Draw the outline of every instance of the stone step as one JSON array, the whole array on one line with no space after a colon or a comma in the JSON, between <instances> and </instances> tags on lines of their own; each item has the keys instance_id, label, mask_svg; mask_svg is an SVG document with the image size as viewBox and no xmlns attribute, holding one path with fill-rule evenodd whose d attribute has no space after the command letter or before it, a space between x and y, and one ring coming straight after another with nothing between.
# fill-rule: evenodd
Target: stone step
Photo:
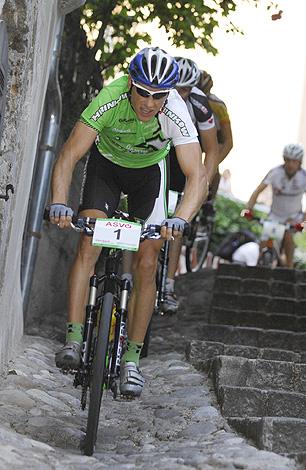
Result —
<instances>
[{"instance_id":1,"label":"stone step","mask_svg":"<svg viewBox=\"0 0 306 470\"><path fill-rule=\"evenodd\" d=\"M290 392L281 390L263 390L258 388L227 386L220 386L216 391L222 413L226 418L233 417L248 417L246 416L262 417L266 416L273 417L288 417L306 419L306 395L294 392Z\"/></svg>"},{"instance_id":2,"label":"stone step","mask_svg":"<svg viewBox=\"0 0 306 470\"><path fill-rule=\"evenodd\" d=\"M211 291L214 284L216 273L216 269L207 268L196 272L183 274L178 277L175 283L175 287L176 291L179 295L185 296L189 296L195 292L203 290L203 285L205 286L205 290L207 290L207 285Z\"/></svg>"},{"instance_id":3,"label":"stone step","mask_svg":"<svg viewBox=\"0 0 306 470\"><path fill-rule=\"evenodd\" d=\"M249 278L256 279L263 279L268 280L272 279L276 281L292 282L298 284L306 283L306 270L297 270L286 268L277 268L273 269L262 267L249 267L241 266L233 264L220 264L219 268L217 269L216 278L220 276L231 276L245 279Z\"/></svg>"},{"instance_id":4,"label":"stone step","mask_svg":"<svg viewBox=\"0 0 306 470\"><path fill-rule=\"evenodd\" d=\"M186 357L197 369L206 371L207 372L211 370L213 359L218 356L230 356L254 359L262 359L276 361L282 361L298 363L303 362L303 354L285 350L269 348L259 348L252 346L233 344L225 344L221 342L217 342L200 340L192 340L187 344L185 352L186 353Z\"/></svg>"},{"instance_id":5,"label":"stone step","mask_svg":"<svg viewBox=\"0 0 306 470\"><path fill-rule=\"evenodd\" d=\"M251 346L259 348L268 348L285 350L303 353L302 362L306 362L303 358L306 352L306 333L272 329L265 330L265 329L249 327L241 327L228 325L212 324L207 324L202 326L201 330L199 332L199 339L209 341L220 342L225 344Z\"/></svg>"},{"instance_id":6,"label":"stone step","mask_svg":"<svg viewBox=\"0 0 306 470\"><path fill-rule=\"evenodd\" d=\"M271 280L261 279L246 279L229 276L217 276L214 285L214 294L218 293L253 294L275 297L296 298L306 299L306 293L305 284L299 285L293 283L269 279Z\"/></svg>"},{"instance_id":7,"label":"stone step","mask_svg":"<svg viewBox=\"0 0 306 470\"><path fill-rule=\"evenodd\" d=\"M242 434L246 437L253 440L255 444L259 449L283 454L288 454L305 453L306 419L279 417L265 417L263 418L249 417L247 418L229 418L228 422L237 432Z\"/></svg>"},{"instance_id":8,"label":"stone step","mask_svg":"<svg viewBox=\"0 0 306 470\"><path fill-rule=\"evenodd\" d=\"M283 313L278 314L274 313L266 313L248 310L239 311L229 308L212 307L209 317L209 321L210 323L230 325L262 328L265 329L271 329L275 328L283 330L292 331L306 332L306 317L301 317Z\"/></svg>"},{"instance_id":9,"label":"stone step","mask_svg":"<svg viewBox=\"0 0 306 470\"><path fill-rule=\"evenodd\" d=\"M306 313L306 305L305 301L297 301L293 298L277 297L272 297L269 295L225 293L214 293L212 300L212 307L217 307L230 308L236 310L248 310L262 312L267 312L284 313L294 315L296 312L297 304L305 307L305 315Z\"/></svg>"},{"instance_id":10,"label":"stone step","mask_svg":"<svg viewBox=\"0 0 306 470\"><path fill-rule=\"evenodd\" d=\"M280 390L299 393L306 395L306 364L299 364L292 362L267 360L261 359L250 359L241 357L225 356L218 356L212 361L210 370L212 374L215 386L218 389L223 386L227 386L255 388L265 390Z\"/></svg>"}]
</instances>

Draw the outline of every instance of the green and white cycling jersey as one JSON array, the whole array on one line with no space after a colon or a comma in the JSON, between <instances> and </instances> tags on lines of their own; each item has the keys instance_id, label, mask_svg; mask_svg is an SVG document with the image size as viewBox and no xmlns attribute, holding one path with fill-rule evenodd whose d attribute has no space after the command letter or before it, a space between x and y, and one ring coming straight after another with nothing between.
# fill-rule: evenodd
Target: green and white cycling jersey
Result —
<instances>
[{"instance_id":1,"label":"green and white cycling jersey","mask_svg":"<svg viewBox=\"0 0 306 470\"><path fill-rule=\"evenodd\" d=\"M80 121L96 130L98 134L96 141L97 148L102 155L117 165L128 168L144 168L156 164L166 157L169 151L171 142L174 146L198 141L196 128L193 124L185 103L179 95L176 90L171 90L164 106L157 116L146 122L139 120L130 103L128 90L128 76L123 76L102 89L80 116Z\"/></svg>"}]
</instances>

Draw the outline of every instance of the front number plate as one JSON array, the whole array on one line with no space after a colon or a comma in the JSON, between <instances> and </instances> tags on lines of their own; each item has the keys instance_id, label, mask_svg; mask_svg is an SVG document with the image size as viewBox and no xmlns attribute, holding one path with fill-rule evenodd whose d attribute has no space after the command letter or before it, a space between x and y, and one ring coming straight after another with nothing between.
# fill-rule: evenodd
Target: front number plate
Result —
<instances>
[{"instance_id":1,"label":"front number plate","mask_svg":"<svg viewBox=\"0 0 306 470\"><path fill-rule=\"evenodd\" d=\"M101 246L125 250L138 251L141 232L141 224L117 219L97 219L96 221L92 244L95 246Z\"/></svg>"}]
</instances>

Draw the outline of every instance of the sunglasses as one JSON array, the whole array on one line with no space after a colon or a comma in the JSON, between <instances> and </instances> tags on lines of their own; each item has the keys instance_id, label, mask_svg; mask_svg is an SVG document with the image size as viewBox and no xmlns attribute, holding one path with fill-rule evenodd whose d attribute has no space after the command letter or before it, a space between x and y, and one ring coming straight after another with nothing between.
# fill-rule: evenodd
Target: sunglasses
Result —
<instances>
[{"instance_id":1,"label":"sunglasses","mask_svg":"<svg viewBox=\"0 0 306 470\"><path fill-rule=\"evenodd\" d=\"M170 91L171 90L167 90L163 92L152 92L141 86L142 85L137 84L133 81L132 80L132 85L134 86L136 90L139 95L146 98L151 97L155 100L159 100L167 97L167 96Z\"/></svg>"}]
</instances>

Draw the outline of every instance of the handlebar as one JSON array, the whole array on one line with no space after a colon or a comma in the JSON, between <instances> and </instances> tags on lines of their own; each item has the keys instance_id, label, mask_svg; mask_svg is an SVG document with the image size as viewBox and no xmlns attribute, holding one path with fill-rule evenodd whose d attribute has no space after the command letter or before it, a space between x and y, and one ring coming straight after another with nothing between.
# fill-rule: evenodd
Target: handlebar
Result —
<instances>
[{"instance_id":1,"label":"handlebar","mask_svg":"<svg viewBox=\"0 0 306 470\"><path fill-rule=\"evenodd\" d=\"M130 218L128 214L118 210L114 211L114 217L122 220L126 220L132 222L139 222L142 226L140 241L148 239L160 239L160 234L161 226L156 224L147 224L141 219L136 219ZM73 214L71 222L71 228L77 232L81 232L89 236L93 236L94 232L95 225L97 218L85 217L74 215ZM50 212L47 208L44 213L44 220L51 221L49 216Z\"/></svg>"},{"instance_id":2,"label":"handlebar","mask_svg":"<svg viewBox=\"0 0 306 470\"><path fill-rule=\"evenodd\" d=\"M262 225L263 225L265 221L270 220L268 219L262 218L254 215L253 211L248 209L243 209L240 214L241 216L245 218L249 221L257 221ZM283 223L287 230L291 229L297 232L302 232L304 229L304 222L300 222L302 223Z\"/></svg>"}]
</instances>

